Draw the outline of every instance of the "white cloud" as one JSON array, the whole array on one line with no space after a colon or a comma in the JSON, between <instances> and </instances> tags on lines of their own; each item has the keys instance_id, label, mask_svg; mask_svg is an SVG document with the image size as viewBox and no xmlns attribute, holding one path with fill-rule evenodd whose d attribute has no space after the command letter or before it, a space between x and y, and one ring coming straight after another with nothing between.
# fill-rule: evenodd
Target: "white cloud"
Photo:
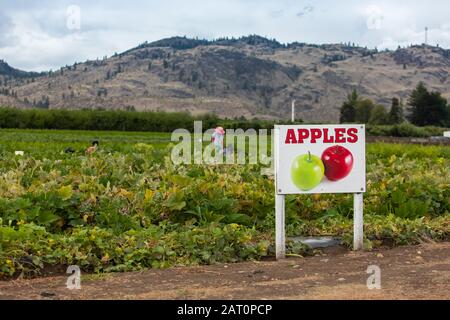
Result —
<instances>
[{"instance_id":1,"label":"white cloud","mask_svg":"<svg viewBox=\"0 0 450 320\"><path fill-rule=\"evenodd\" d=\"M152 41L171 36L182 35L210 38L258 34L286 42L296 41L314 43L354 42L363 46L394 49L400 44L423 43L425 26L429 26L429 44L439 43L443 47L450 47L450 24L447 17L450 10L450 2L442 0L435 0L432 5L428 2L399 0L394 2L386 0L366 1L348 0L344 2L328 0L319 1L269 0L190 0L142 1L134 0L122 1L54 0L29 1L21 0L3 0L0 4L0 58L19 68L37 71L58 68L63 65L100 57L129 49L144 41ZM68 5L78 5L81 10L81 30L71 30L67 28L67 9Z\"/></svg>"}]
</instances>

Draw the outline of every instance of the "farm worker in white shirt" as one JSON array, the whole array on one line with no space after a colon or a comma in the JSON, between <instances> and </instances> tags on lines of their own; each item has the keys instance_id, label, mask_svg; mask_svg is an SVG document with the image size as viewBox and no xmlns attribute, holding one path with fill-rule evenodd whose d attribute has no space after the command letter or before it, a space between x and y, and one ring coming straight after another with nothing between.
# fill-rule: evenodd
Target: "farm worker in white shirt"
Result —
<instances>
[{"instance_id":1,"label":"farm worker in white shirt","mask_svg":"<svg viewBox=\"0 0 450 320\"><path fill-rule=\"evenodd\" d=\"M222 152L223 154L223 146L225 131L223 128L224 127L216 127L212 136L212 141L214 144L216 152L221 154Z\"/></svg>"}]
</instances>

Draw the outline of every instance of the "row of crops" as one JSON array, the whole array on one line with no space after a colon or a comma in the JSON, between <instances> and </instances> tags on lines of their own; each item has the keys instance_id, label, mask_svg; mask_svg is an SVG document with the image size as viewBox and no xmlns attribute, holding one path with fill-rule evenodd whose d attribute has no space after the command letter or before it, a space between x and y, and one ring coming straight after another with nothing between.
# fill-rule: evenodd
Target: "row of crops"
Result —
<instances>
[{"instance_id":1,"label":"row of crops","mask_svg":"<svg viewBox=\"0 0 450 320\"><path fill-rule=\"evenodd\" d=\"M271 175L262 175L260 165L174 165L170 160L170 138L167 134L98 132L2 130L0 136L0 275L6 277L21 273L34 274L48 267L76 264L86 271L98 272L136 270L149 267L164 267L241 261L273 254L274 206L274 184ZM367 248L420 242L428 239L443 240L450 236L450 147L377 144L368 144L367 149L367 192L365 196L365 244ZM352 195L312 195L308 196L288 196L286 203L286 222L289 235L316 235L331 234L341 236L345 245L351 246L352 230ZM93 139L101 140L99 150L91 156L86 156L83 151ZM305 247L289 243L289 252L307 254ZM14 156L14 150L24 150L24 156ZM74 149L74 153L62 152L68 146Z\"/></svg>"}]
</instances>

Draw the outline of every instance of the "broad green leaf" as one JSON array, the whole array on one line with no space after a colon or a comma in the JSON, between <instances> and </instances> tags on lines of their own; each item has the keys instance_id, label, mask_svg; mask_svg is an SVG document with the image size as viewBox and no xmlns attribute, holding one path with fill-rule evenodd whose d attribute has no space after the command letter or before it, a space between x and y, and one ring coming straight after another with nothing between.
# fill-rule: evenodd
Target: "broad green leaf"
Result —
<instances>
[{"instance_id":1,"label":"broad green leaf","mask_svg":"<svg viewBox=\"0 0 450 320\"><path fill-rule=\"evenodd\" d=\"M58 192L63 200L67 200L71 198L73 194L72 188L69 184L68 186L64 186L59 189Z\"/></svg>"}]
</instances>

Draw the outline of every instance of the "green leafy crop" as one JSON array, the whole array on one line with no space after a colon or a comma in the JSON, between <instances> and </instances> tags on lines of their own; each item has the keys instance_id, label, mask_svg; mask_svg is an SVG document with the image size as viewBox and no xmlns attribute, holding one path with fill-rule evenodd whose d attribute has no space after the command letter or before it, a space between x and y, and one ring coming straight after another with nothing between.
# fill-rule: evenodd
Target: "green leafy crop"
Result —
<instances>
[{"instance_id":1,"label":"green leafy crop","mask_svg":"<svg viewBox=\"0 0 450 320\"><path fill-rule=\"evenodd\" d=\"M272 177L261 175L261 165L174 165L170 160L169 136L163 134L139 133L6 130L1 132L0 141L0 275L11 276L20 272L34 273L48 266L77 264L87 271L122 271L153 267L162 268L177 265L194 265L257 259L272 252L274 221L274 186ZM364 197L366 243L372 247L387 241L394 244L416 243L424 238L445 239L450 235L450 153L448 147L428 147L404 145L368 144L367 149L367 192ZM286 205L287 230L290 235L317 235L332 234L342 236L345 244L351 246L353 208L352 195L287 196ZM100 140L100 149L91 156L85 156L84 149L95 139ZM75 148L75 153L67 154L62 151L69 146ZM14 150L25 150L25 156L14 156ZM288 249L295 253L301 250L292 244Z\"/></svg>"}]
</instances>

